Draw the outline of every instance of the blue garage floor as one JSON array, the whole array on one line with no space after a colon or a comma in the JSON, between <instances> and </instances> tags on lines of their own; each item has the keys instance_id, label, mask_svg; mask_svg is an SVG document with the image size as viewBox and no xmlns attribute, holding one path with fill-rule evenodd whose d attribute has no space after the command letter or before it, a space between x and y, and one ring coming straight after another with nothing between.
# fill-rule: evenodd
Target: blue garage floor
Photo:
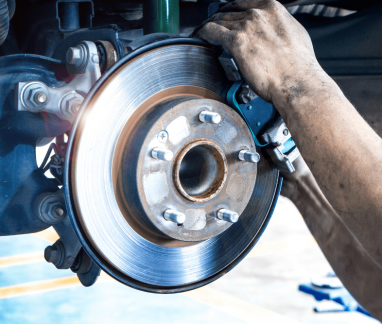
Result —
<instances>
[{"instance_id":1,"label":"blue garage floor","mask_svg":"<svg viewBox=\"0 0 382 324\"><path fill-rule=\"evenodd\" d=\"M316 314L312 310L316 303L312 297L298 292L297 288L299 283L307 281L312 276L325 274L330 268L305 226L301 218L289 201L281 199L274 216L264 236L256 247L241 264L224 277L206 287L185 294L169 295L155 295L134 290L121 284L102 274L99 280L93 287L83 288L70 270L58 270L43 260L43 251L50 241L55 241L55 234L48 230L39 234L0 238L0 323L18 324L35 323L42 324L79 323L83 324L114 323L160 324L183 323L233 323L280 324L305 323L314 324L325 323L374 324L379 322L357 313Z\"/></svg>"}]
</instances>

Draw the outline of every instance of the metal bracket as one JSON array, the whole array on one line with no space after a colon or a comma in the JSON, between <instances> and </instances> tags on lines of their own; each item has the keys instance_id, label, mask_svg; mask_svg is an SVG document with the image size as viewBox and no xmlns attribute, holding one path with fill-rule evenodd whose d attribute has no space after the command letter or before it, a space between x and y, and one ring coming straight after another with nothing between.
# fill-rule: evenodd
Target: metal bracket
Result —
<instances>
[{"instance_id":1,"label":"metal bracket","mask_svg":"<svg viewBox=\"0 0 382 324\"><path fill-rule=\"evenodd\" d=\"M88 287L94 284L98 278L100 274L101 270L99 266L90 258L83 248L82 248L78 254L76 260L71 268L72 272L76 273L79 279L83 286Z\"/></svg>"},{"instance_id":2,"label":"metal bracket","mask_svg":"<svg viewBox=\"0 0 382 324\"><path fill-rule=\"evenodd\" d=\"M51 192L45 192L37 196L33 204L34 213L36 217L45 223L52 225L56 224L62 221L67 217L65 205L65 201L63 189L61 189L53 193Z\"/></svg>"},{"instance_id":3,"label":"metal bracket","mask_svg":"<svg viewBox=\"0 0 382 324\"><path fill-rule=\"evenodd\" d=\"M55 230L60 237L52 246L46 247L44 254L46 261L54 264L57 269L70 269L76 274L83 285L87 287L95 283L100 273L100 269L98 265L94 263L82 248L82 246L71 224L66 211L63 188L54 193L43 193L36 198L34 206L36 217L37 217L48 224L52 225Z\"/></svg>"},{"instance_id":4,"label":"metal bracket","mask_svg":"<svg viewBox=\"0 0 382 324\"><path fill-rule=\"evenodd\" d=\"M222 66L226 73L228 80L236 82L242 80L242 76L236 63L232 55L228 54L227 52L223 52L218 58Z\"/></svg>"},{"instance_id":5,"label":"metal bracket","mask_svg":"<svg viewBox=\"0 0 382 324\"><path fill-rule=\"evenodd\" d=\"M76 75L71 82L64 86L59 88L51 88L41 82L21 82L16 85L17 103L17 109L20 111L29 111L37 113L42 112L52 113L63 119L73 123L84 98L96 81L100 78L101 74L99 63L99 58L96 45L92 42L84 41L74 48L70 48L67 54L67 69L70 75Z\"/></svg>"},{"instance_id":6,"label":"metal bracket","mask_svg":"<svg viewBox=\"0 0 382 324\"><path fill-rule=\"evenodd\" d=\"M233 57L224 51L223 54L219 56L219 60L225 71L228 79L235 82L227 93L227 100L233 108L237 110L244 119L250 129L257 146L266 146L267 151L278 169L279 170L284 172L293 173L295 170L292 163L300 154L291 137L290 133L281 117L277 118L273 126L267 129L262 136L262 138L266 144L262 144L258 141L254 131L254 128L243 112L242 107L247 106L248 109L252 109L251 101L256 100L257 96L254 91L250 89L249 85L242 81L243 79L238 67ZM236 93L240 88L239 98L241 105L235 100ZM262 123L258 122L256 126L260 127ZM270 113L268 117L272 117Z\"/></svg>"},{"instance_id":7,"label":"metal bracket","mask_svg":"<svg viewBox=\"0 0 382 324\"><path fill-rule=\"evenodd\" d=\"M284 121L279 117L275 122L275 124L271 127L262 135L262 139L267 143L272 144L272 145L267 146L267 151L273 161L278 169L283 172L293 173L295 170L293 165L293 161L300 155L299 151L291 137L291 135Z\"/></svg>"}]
</instances>

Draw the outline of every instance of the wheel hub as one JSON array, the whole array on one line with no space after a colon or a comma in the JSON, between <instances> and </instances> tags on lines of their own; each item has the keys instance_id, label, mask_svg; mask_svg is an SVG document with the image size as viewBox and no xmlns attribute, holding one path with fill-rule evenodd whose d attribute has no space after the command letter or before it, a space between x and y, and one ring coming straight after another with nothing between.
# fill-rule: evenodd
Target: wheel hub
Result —
<instances>
[{"instance_id":1,"label":"wheel hub","mask_svg":"<svg viewBox=\"0 0 382 324\"><path fill-rule=\"evenodd\" d=\"M116 188L123 191L118 200L125 219L146 239L154 243L166 246L183 246L185 242L198 242L214 237L229 228L232 223L217 219L217 213L219 209L231 210L240 215L247 205L256 182L256 163L243 162L237 157L240 150L256 150L251 134L241 117L228 106L215 100L192 97L180 97L154 105L144 116L137 121L133 119L126 124L120 136L114 163L114 172L119 172ZM166 220L164 214L167 209L184 214L186 220L181 224ZM217 114L221 117L221 122L214 124L200 121L199 115L205 111ZM166 152L174 157L170 161L153 157L153 151ZM129 212L133 206L135 213ZM165 134L166 139L159 136ZM133 201L130 197L136 197ZM128 205L129 209L123 207Z\"/></svg>"}]
</instances>

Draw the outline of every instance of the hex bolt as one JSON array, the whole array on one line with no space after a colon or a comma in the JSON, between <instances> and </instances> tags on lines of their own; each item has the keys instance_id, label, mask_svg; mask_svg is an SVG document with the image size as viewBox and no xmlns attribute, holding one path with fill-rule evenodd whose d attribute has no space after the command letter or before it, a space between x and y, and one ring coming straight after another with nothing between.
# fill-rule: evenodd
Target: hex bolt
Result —
<instances>
[{"instance_id":1,"label":"hex bolt","mask_svg":"<svg viewBox=\"0 0 382 324\"><path fill-rule=\"evenodd\" d=\"M62 115L62 118L71 121L73 121L82 103L83 99L83 97L79 94L75 92L72 92L65 94L62 99L60 105L60 111Z\"/></svg>"},{"instance_id":2,"label":"hex bolt","mask_svg":"<svg viewBox=\"0 0 382 324\"><path fill-rule=\"evenodd\" d=\"M171 209L168 209L164 212L163 217L168 221L170 221L175 223L179 225L182 225L185 221L186 219L185 214L175 211Z\"/></svg>"},{"instance_id":3,"label":"hex bolt","mask_svg":"<svg viewBox=\"0 0 382 324\"><path fill-rule=\"evenodd\" d=\"M221 121L221 117L219 113L208 111L202 111L199 115L199 120L204 123L217 124L219 124Z\"/></svg>"},{"instance_id":4,"label":"hex bolt","mask_svg":"<svg viewBox=\"0 0 382 324\"><path fill-rule=\"evenodd\" d=\"M167 162L172 160L173 158L173 152L169 150L158 148L154 148L151 152L151 154L152 158L162 160Z\"/></svg>"},{"instance_id":5,"label":"hex bolt","mask_svg":"<svg viewBox=\"0 0 382 324\"><path fill-rule=\"evenodd\" d=\"M241 150L238 155L239 160L247 162L255 163L259 162L260 158L259 154L255 152L253 152L246 150Z\"/></svg>"},{"instance_id":6,"label":"hex bolt","mask_svg":"<svg viewBox=\"0 0 382 324\"><path fill-rule=\"evenodd\" d=\"M33 100L34 98L34 100L37 105L41 105L45 103L47 100L47 95L42 91L37 91L34 95Z\"/></svg>"},{"instance_id":7,"label":"hex bolt","mask_svg":"<svg viewBox=\"0 0 382 324\"><path fill-rule=\"evenodd\" d=\"M48 96L48 92L47 88L44 84L37 82L32 82L28 84L24 87L23 94L23 98L25 107L29 110L33 112L38 112L42 111L45 107L47 102Z\"/></svg>"},{"instance_id":8,"label":"hex bolt","mask_svg":"<svg viewBox=\"0 0 382 324\"><path fill-rule=\"evenodd\" d=\"M225 209L219 209L217 213L217 218L231 223L235 223L239 220L239 216L236 212Z\"/></svg>"},{"instance_id":9,"label":"hex bolt","mask_svg":"<svg viewBox=\"0 0 382 324\"><path fill-rule=\"evenodd\" d=\"M66 59L69 64L73 65L78 67L79 66L83 63L84 57L83 58L83 53L79 47L70 47L67 52L66 55Z\"/></svg>"},{"instance_id":10,"label":"hex bolt","mask_svg":"<svg viewBox=\"0 0 382 324\"><path fill-rule=\"evenodd\" d=\"M61 251L55 243L54 245L46 247L44 253L44 257L46 261L52 263L56 265L60 261L61 257Z\"/></svg>"}]
</instances>

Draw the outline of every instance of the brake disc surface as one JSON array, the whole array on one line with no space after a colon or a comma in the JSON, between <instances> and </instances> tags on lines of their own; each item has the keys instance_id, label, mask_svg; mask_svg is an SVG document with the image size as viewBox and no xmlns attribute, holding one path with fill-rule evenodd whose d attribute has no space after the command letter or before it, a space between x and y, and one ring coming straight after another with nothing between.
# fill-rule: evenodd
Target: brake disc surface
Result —
<instances>
[{"instance_id":1,"label":"brake disc surface","mask_svg":"<svg viewBox=\"0 0 382 324\"><path fill-rule=\"evenodd\" d=\"M74 127L70 142L65 187L70 218L86 251L104 270L118 280L137 289L155 292L177 292L192 289L210 282L228 271L239 262L255 243L264 229L271 213L278 183L278 172L259 147L260 160L253 172L252 180L242 182L244 195L247 202L237 223L217 227L215 218L209 206L220 199L218 206L243 206L237 202L242 196L221 198L226 192L229 181L222 186L223 190L205 201L190 201L172 181L174 165L155 166L144 151L145 146L162 144L154 135L147 139L148 134L156 134L157 119L163 118L163 130L175 119L181 117L182 105L192 105L188 113L198 112L210 103L225 116L225 120L238 129L241 125L234 112L229 112L224 99L230 85L218 61L218 53L207 47L190 44L183 44L179 44L151 47L123 60L93 88ZM198 209L206 210L202 228L189 226L179 228L159 217L169 201L177 208L183 204L196 204ZM163 172L168 187L174 190L172 199L165 196L159 202L148 198L144 183L140 186L136 183L147 174ZM182 137L179 143L167 143L175 152L175 157L193 140L199 138L191 120L189 135ZM220 147L226 153L231 147L212 133L205 132L202 137ZM177 101L160 115L153 114L171 100ZM243 129L247 149L251 144L246 134L250 133L248 129ZM177 106L179 110L171 116L171 109ZM132 167L135 175L134 179L128 175ZM228 157L228 173L233 166ZM186 234L198 229L200 234ZM130 196L130 187L137 187ZM195 109L194 101L202 105ZM140 168L145 162L148 169ZM145 124L139 122L146 118Z\"/></svg>"}]
</instances>

